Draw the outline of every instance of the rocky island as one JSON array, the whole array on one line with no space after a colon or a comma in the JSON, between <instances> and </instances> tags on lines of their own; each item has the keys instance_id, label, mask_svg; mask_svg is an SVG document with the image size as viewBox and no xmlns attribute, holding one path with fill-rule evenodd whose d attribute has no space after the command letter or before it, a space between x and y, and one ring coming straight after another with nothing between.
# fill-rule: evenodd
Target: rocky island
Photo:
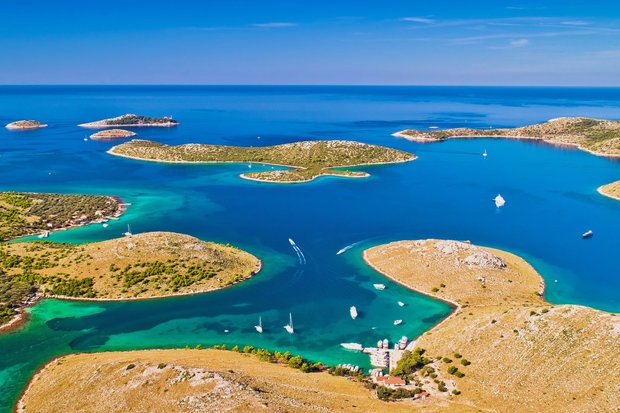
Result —
<instances>
[{"instance_id":1,"label":"rocky island","mask_svg":"<svg viewBox=\"0 0 620 413\"><path fill-rule=\"evenodd\" d=\"M264 182L285 183L296 183L310 181L320 176L367 177L368 173L344 169L353 166L387 164L411 161L416 159L415 155L402 151L380 146L351 141L338 140L306 141L263 147L247 147L201 144L190 144L171 146L147 140L133 140L111 148L108 153L112 155L147 161L178 163L251 163L271 165L288 168L259 172L248 172L241 175L242 178Z\"/></svg>"},{"instance_id":2,"label":"rocky island","mask_svg":"<svg viewBox=\"0 0 620 413\"><path fill-rule=\"evenodd\" d=\"M43 236L49 232L59 230L101 222L120 216L125 211L125 205L117 198L111 196L67 194L0 192L0 241L39 234Z\"/></svg>"},{"instance_id":3,"label":"rocky island","mask_svg":"<svg viewBox=\"0 0 620 413\"><path fill-rule=\"evenodd\" d=\"M135 136L137 134L134 132L121 129L108 129L106 130L100 131L90 135L90 139L97 140L107 141L112 140L118 140L127 138Z\"/></svg>"},{"instance_id":4,"label":"rocky island","mask_svg":"<svg viewBox=\"0 0 620 413\"><path fill-rule=\"evenodd\" d=\"M47 125L35 120L20 120L18 121L12 122L4 126L8 129L15 130L28 130L41 128L49 126Z\"/></svg>"},{"instance_id":5,"label":"rocky island","mask_svg":"<svg viewBox=\"0 0 620 413\"><path fill-rule=\"evenodd\" d=\"M261 269L261 261L252 255L229 245L223 245L204 241L182 234L162 232L152 232L83 245L42 242L8 243L0 244L0 286L5 289L0 296L0 324L8 321L17 313L15 303L23 302L33 295L70 299L103 300L123 300L162 297L205 292L226 287L250 278Z\"/></svg>"},{"instance_id":6,"label":"rocky island","mask_svg":"<svg viewBox=\"0 0 620 413\"><path fill-rule=\"evenodd\" d=\"M620 180L602 186L597 189L598 192L603 195L613 199L620 200Z\"/></svg>"},{"instance_id":7,"label":"rocky island","mask_svg":"<svg viewBox=\"0 0 620 413\"><path fill-rule=\"evenodd\" d=\"M571 406L571 411L612 411L620 405L620 394L617 390L620 367L620 319L617 315L575 305L552 305L543 299L544 282L538 273L524 260L510 253L460 242L440 240L398 241L371 248L363 253L364 260L377 271L409 288L450 303L455 308L450 316L415 341L414 345L426 349L427 356L440 361L441 367L435 370L436 380L454 383L459 395L445 395L447 402L469 405L477 411L557 412L558 406ZM418 370L402 377L424 379Z\"/></svg>"},{"instance_id":8,"label":"rocky island","mask_svg":"<svg viewBox=\"0 0 620 413\"><path fill-rule=\"evenodd\" d=\"M575 117L573 118L557 118L544 123L514 128L490 129L482 129L460 128L443 130L425 131L410 129L395 133L394 136L418 142L434 142L454 138L470 138L481 137L531 139L540 140L553 145L573 146L596 155L611 157L620 157L620 121L591 119L592 118Z\"/></svg>"},{"instance_id":9,"label":"rocky island","mask_svg":"<svg viewBox=\"0 0 620 413\"><path fill-rule=\"evenodd\" d=\"M97 128L120 127L171 127L179 125L179 122L171 117L163 116L165 117L151 117L133 114L126 114L117 117L86 123L78 125L78 126L86 128Z\"/></svg>"}]
</instances>

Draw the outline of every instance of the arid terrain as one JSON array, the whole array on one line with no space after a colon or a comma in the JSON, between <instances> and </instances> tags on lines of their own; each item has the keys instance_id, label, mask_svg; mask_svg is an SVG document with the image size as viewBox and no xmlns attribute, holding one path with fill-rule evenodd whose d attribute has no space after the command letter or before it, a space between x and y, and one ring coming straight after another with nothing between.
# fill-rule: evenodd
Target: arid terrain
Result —
<instances>
[{"instance_id":1,"label":"arid terrain","mask_svg":"<svg viewBox=\"0 0 620 413\"><path fill-rule=\"evenodd\" d=\"M620 180L604 185L598 188L598 192L605 196L618 200L620 200Z\"/></svg>"},{"instance_id":2,"label":"arid terrain","mask_svg":"<svg viewBox=\"0 0 620 413\"><path fill-rule=\"evenodd\" d=\"M145 140L133 140L111 148L108 152L113 155L147 161L178 163L218 163L222 162L267 164L281 167L270 171L250 172L242 174L242 178L265 182L288 183L306 182L325 175L349 177L367 177L367 173L355 170L347 170L343 168L364 165L386 164L411 161L417 158L413 154L385 147L350 141L335 140L331 141L307 141L264 147L247 147L200 144L190 144L171 146ZM286 166L292 169L281 169Z\"/></svg>"},{"instance_id":3,"label":"arid terrain","mask_svg":"<svg viewBox=\"0 0 620 413\"><path fill-rule=\"evenodd\" d=\"M597 155L615 157L620 156L620 121L592 119L588 118L576 117L574 118L559 118L543 123L514 128L488 129L459 128L453 129L426 131L410 129L395 133L394 136L401 137L409 140L421 142L432 142L455 138L494 137L503 138L538 139L554 145L574 146Z\"/></svg>"},{"instance_id":4,"label":"arid terrain","mask_svg":"<svg viewBox=\"0 0 620 413\"><path fill-rule=\"evenodd\" d=\"M620 400L620 316L576 305L552 305L542 298L543 280L530 265L517 256L501 251L454 241L425 240L421 241L403 241L375 247L365 251L364 258L373 268L407 287L452 303L456 307L452 315L418 339L416 345L426 349L429 356L446 357L453 360L438 372L440 378L451 378L446 369L453 364L465 373L464 377L455 379L461 394L453 399L482 411L503 412L557 412L560 405L572 412L617 412ZM461 365L455 355L460 355L472 364L465 367Z\"/></svg>"}]
</instances>

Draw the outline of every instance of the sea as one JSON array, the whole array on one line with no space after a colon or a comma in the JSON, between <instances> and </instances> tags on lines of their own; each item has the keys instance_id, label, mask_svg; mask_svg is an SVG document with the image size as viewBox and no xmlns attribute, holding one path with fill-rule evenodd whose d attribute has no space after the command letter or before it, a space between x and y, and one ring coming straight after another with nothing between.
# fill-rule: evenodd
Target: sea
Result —
<instances>
[{"instance_id":1,"label":"sea","mask_svg":"<svg viewBox=\"0 0 620 413\"><path fill-rule=\"evenodd\" d=\"M200 295L128 302L75 302L47 299L30 308L28 322L16 331L0 335L0 411L10 411L34 371L51 358L68 353L157 348L209 347L215 344L246 345L284 351L327 364L350 363L369 368L368 356L341 348L341 342L356 342L369 346L384 338L394 342L404 335L412 339L430 329L450 313L449 305L403 288L370 269L360 257L364 249L391 241L434 238L461 240L514 252L531 263L546 281L545 299L555 304L579 304L611 312L620 312L620 202L599 195L598 186L620 179L620 161L596 156L573 148L551 146L540 142L500 139L458 139L435 143L414 143L391 135L399 130L460 127L489 128L521 126L564 116L620 119L620 88L406 87L374 86L0 86L0 125L20 119L35 119L50 125L34 131L11 131L0 127L0 190L117 195L131 205L125 215L105 228L98 224L51 234L48 241L79 243L119 238L130 224L132 232L171 231L188 234L204 240L232 244L259 256L264 268L255 278L233 287ZM417 160L402 164L358 167L371 175L364 179L325 177L303 184L269 184L240 179L238 175L249 170L249 164L180 165L151 163L111 156L105 152L117 143L89 140L90 131L76 125L127 113L175 117L181 125L171 128L131 128L139 137L167 144L200 143L249 146L267 146L303 140L345 139L392 147L419 155ZM507 204L498 210L492 199L501 193ZM283 330L291 314L296 334ZM354 320L349 316L349 307L355 305L360 315ZM580 235L591 228L595 236L585 241ZM262 317L263 335L253 328ZM268 170L270 166L253 165L251 171ZM383 291L372 288L378 282L387 285ZM288 240L293 239L301 256Z\"/></svg>"}]
</instances>

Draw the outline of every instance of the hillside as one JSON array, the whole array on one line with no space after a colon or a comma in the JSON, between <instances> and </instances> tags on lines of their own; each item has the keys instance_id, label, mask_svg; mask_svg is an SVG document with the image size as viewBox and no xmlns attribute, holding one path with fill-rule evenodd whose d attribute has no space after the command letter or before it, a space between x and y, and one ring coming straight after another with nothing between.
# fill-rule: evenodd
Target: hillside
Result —
<instances>
[{"instance_id":1,"label":"hillside","mask_svg":"<svg viewBox=\"0 0 620 413\"><path fill-rule=\"evenodd\" d=\"M415 345L426 349L429 356L443 359L444 367L438 370L439 380L453 380L462 394L449 399L486 411L501 412L556 412L560 406L570 406L570 412L610 412L620 406L620 348L617 344L620 337L620 316L576 305L553 305L542 299L543 281L533 268L520 258L505 252L454 241L427 240L423 241L403 241L375 247L365 251L364 258L376 270L410 288L452 303L456 307L452 315L418 339ZM452 365L465 375L461 379L447 371ZM465 358L471 365L460 363Z\"/></svg>"},{"instance_id":2,"label":"hillside","mask_svg":"<svg viewBox=\"0 0 620 413\"><path fill-rule=\"evenodd\" d=\"M258 181L269 182L289 183L310 181L320 176L329 175L349 177L366 177L367 173L342 169L358 165L369 165L404 162L414 160L414 155L401 151L379 146L350 141L306 141L266 147L246 147L200 144L188 144L176 146L170 146L146 140L133 140L111 148L109 153L113 155L148 161L179 163L216 163L221 162L254 163L289 167L293 169L276 169L271 171L243 173L241 177Z\"/></svg>"},{"instance_id":3,"label":"hillside","mask_svg":"<svg viewBox=\"0 0 620 413\"><path fill-rule=\"evenodd\" d=\"M605 196L618 200L620 200L620 180L602 186L598 188L598 192Z\"/></svg>"},{"instance_id":4,"label":"hillside","mask_svg":"<svg viewBox=\"0 0 620 413\"><path fill-rule=\"evenodd\" d=\"M395 133L394 136L401 137L409 140L421 142L431 142L444 140L452 138L497 137L532 139L539 139L554 145L574 146L597 155L616 157L620 156L620 121L602 120L579 117L573 118L559 118L543 123L514 128L490 129L482 129L460 128L443 130L425 131L411 129Z\"/></svg>"}]
</instances>

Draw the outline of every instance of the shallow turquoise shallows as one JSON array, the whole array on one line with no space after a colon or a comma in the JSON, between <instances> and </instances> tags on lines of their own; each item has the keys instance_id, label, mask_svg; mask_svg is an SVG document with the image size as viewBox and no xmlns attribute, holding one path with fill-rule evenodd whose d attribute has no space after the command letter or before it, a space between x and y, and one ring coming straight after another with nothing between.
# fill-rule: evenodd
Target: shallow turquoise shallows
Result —
<instances>
[{"instance_id":1,"label":"shallow turquoise shallows","mask_svg":"<svg viewBox=\"0 0 620 413\"><path fill-rule=\"evenodd\" d=\"M251 345L289 351L329 364L348 362L368 367L368 357L341 349L340 342L359 342L367 346L383 338L417 337L449 313L448 305L399 287L368 268L361 259L361 251L369 246L400 239L443 238L466 240L515 252L530 261L545 278L547 299L555 303L576 303L611 311L620 311L620 272L616 261L620 245L620 203L597 194L596 187L620 178L620 163L575 150L513 140L458 140L421 145L390 136L404 128L517 126L563 116L619 117L620 89L345 87L0 87L0 124L19 119L37 119L51 126L30 132L0 131L0 190L116 194L132 204L126 215L105 229L98 225L50 235L49 240L67 242L97 241L120 236L129 223L133 232L176 231L208 240L231 243L262 258L265 267L256 278L235 287L203 295L123 303L89 303L46 300L32 308L29 322L21 330L0 336L0 409L8 412L34 370L53 356L72 352L213 345L217 343ZM194 142L241 145L269 145L305 139L352 139L415 152L420 158L412 163L361 168L371 173L368 179L322 178L310 183L293 185L267 184L238 179L248 165L166 165L115 158L105 153L114 144L83 139L93 132L75 127L78 123L134 112L154 116L172 115L182 123L178 128L134 128L139 137L171 144ZM296 333L290 336L283 328L292 312ZM499 193L508 201L500 211L491 200ZM293 239L306 257L300 260L287 239ZM253 327L261 316L265 332L260 336ZM348 309L355 304L361 316L352 321ZM594 238L582 241L581 234L592 228ZM372 283L386 283L385 291L374 290ZM394 319L404 319L403 325L393 326ZM253 171L270 166L253 166Z\"/></svg>"}]
</instances>

